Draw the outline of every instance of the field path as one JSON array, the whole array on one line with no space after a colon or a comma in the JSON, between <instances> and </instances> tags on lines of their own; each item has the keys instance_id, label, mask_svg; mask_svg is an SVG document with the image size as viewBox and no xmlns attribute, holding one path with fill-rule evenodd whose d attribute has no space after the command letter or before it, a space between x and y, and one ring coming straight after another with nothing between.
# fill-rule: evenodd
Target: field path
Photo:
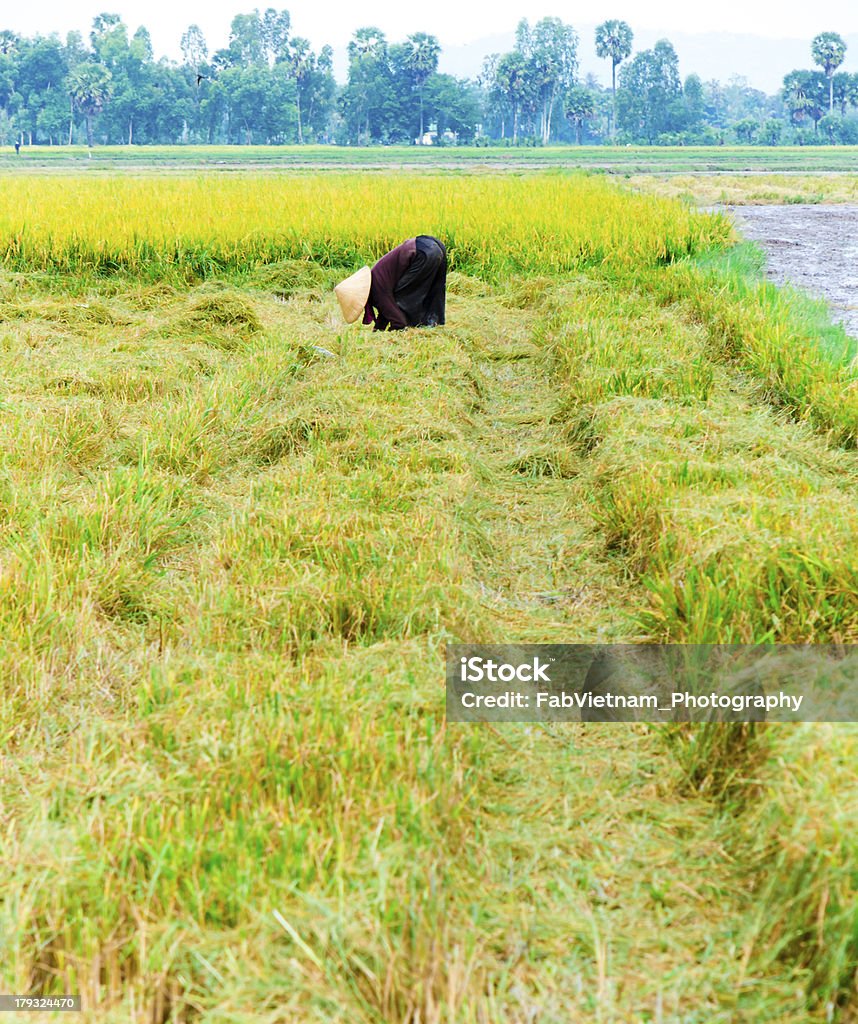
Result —
<instances>
[{"instance_id":1,"label":"field path","mask_svg":"<svg viewBox=\"0 0 858 1024\"><path fill-rule=\"evenodd\" d=\"M487 858L481 846L468 851L474 858L485 857L485 889L497 894L500 905L518 908L524 940L509 953L509 991L520 992L518 1014L493 1019L554 1022L574 1020L720 1022L763 1018L741 1015L747 956L739 937L748 895L723 844L727 824L711 801L695 796L676 798L676 764L656 728L626 724L576 725L487 727L495 733L480 770L486 784L479 829L493 853ZM565 396L547 372L538 344L531 340L532 315L498 311L498 317L486 316L474 355L482 402L467 437L474 461L482 463L480 501L490 554L482 567L484 595L517 641L564 642L627 638L629 625L615 609L631 606L635 582L623 578L595 545L577 473L581 457L563 443L553 418ZM524 994L540 988L540 999Z\"/></svg>"},{"instance_id":2,"label":"field path","mask_svg":"<svg viewBox=\"0 0 858 1024\"><path fill-rule=\"evenodd\" d=\"M502 615L508 615L520 641L567 642L572 636L584 641L626 635L627 625L614 617L619 582L613 569L594 553L591 525L581 514L582 496L577 479L581 457L559 437L558 426L551 422L563 397L543 369L536 344L513 333L507 318L495 340L489 335L487 351L479 354L475 364L483 389L482 410L468 438L478 462L485 462L485 479L490 488L481 490L481 500L487 502L483 521L490 534L493 554L485 584L487 597Z\"/></svg>"}]
</instances>

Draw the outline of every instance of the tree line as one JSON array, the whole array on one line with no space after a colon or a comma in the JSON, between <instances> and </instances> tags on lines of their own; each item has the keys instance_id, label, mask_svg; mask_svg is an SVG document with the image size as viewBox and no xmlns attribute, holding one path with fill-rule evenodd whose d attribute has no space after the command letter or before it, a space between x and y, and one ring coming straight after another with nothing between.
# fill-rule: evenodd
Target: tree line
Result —
<instances>
[{"instance_id":1,"label":"tree line","mask_svg":"<svg viewBox=\"0 0 858 1024\"><path fill-rule=\"evenodd\" d=\"M520 21L510 52L489 54L474 80L439 73L440 44L433 35L420 31L394 43L377 27L358 28L348 45L347 81L341 86L334 79L332 47L324 45L317 53L306 38L293 34L289 11L270 9L234 16L227 46L211 53L201 28L191 24L181 37L181 62L155 58L149 32L142 26L132 34L117 14L98 14L87 39L78 33L26 36L0 31L0 144L284 144L288 143L542 145L556 142L678 144L858 143L858 75L841 71L847 45L837 32L823 32L812 41L809 53L816 68L790 70L776 95L767 95L736 75L725 84L690 74L682 81L676 52L668 39L633 54L634 32L626 22L611 19L598 26L592 46L610 68L611 84L605 89L593 75L579 75L580 37L573 27L554 17Z\"/></svg>"}]
</instances>

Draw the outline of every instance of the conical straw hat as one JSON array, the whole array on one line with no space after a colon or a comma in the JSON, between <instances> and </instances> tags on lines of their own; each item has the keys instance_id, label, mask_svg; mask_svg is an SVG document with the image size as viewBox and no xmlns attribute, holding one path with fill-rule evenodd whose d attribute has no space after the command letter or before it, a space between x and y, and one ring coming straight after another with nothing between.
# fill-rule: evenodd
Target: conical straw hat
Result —
<instances>
[{"instance_id":1,"label":"conical straw hat","mask_svg":"<svg viewBox=\"0 0 858 1024\"><path fill-rule=\"evenodd\" d=\"M340 305L344 319L348 323L353 323L362 313L368 299L371 286L371 270L369 266L365 266L337 285L334 290Z\"/></svg>"}]
</instances>

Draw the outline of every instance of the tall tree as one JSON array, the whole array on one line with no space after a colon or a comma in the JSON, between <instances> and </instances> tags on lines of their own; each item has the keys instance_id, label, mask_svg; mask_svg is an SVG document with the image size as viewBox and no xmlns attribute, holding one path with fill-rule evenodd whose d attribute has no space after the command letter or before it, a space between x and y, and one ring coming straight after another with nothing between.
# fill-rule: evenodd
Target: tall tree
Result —
<instances>
[{"instance_id":1,"label":"tall tree","mask_svg":"<svg viewBox=\"0 0 858 1024\"><path fill-rule=\"evenodd\" d=\"M80 64L68 75L67 86L74 105L85 117L88 150L91 159L93 145L92 118L102 110L110 95L111 87L111 72L93 59Z\"/></svg>"},{"instance_id":2,"label":"tall tree","mask_svg":"<svg viewBox=\"0 0 858 1024\"><path fill-rule=\"evenodd\" d=\"M415 143L420 121L419 98L415 88L411 65L412 47L408 42L392 43L388 48L384 74L385 85L378 104L376 115L381 135L389 142Z\"/></svg>"},{"instance_id":3,"label":"tall tree","mask_svg":"<svg viewBox=\"0 0 858 1024\"><path fill-rule=\"evenodd\" d=\"M723 126L749 117L758 120L763 120L770 109L770 100L763 91L752 88L746 77L733 75L722 89L719 85L719 92L723 101L723 110L718 112L724 119L719 121L711 116L707 100L707 114L713 122Z\"/></svg>"},{"instance_id":4,"label":"tall tree","mask_svg":"<svg viewBox=\"0 0 858 1024\"><path fill-rule=\"evenodd\" d=\"M202 69L208 58L208 46L203 32L197 24L191 24L181 38L181 49L186 64L197 73Z\"/></svg>"},{"instance_id":5,"label":"tall tree","mask_svg":"<svg viewBox=\"0 0 858 1024\"><path fill-rule=\"evenodd\" d=\"M582 131L584 124L594 116L596 107L595 99L591 91L583 86L578 85L572 87L566 94L564 105L564 113L567 119L575 126L577 143L580 147L582 140Z\"/></svg>"},{"instance_id":6,"label":"tall tree","mask_svg":"<svg viewBox=\"0 0 858 1024\"><path fill-rule=\"evenodd\" d=\"M236 14L231 23L229 44L227 49L230 63L235 66L247 67L267 63L266 31L258 9L249 14Z\"/></svg>"},{"instance_id":7,"label":"tall tree","mask_svg":"<svg viewBox=\"0 0 858 1024\"><path fill-rule=\"evenodd\" d=\"M321 138L327 139L337 88L333 73L333 51L331 46L326 44L312 62L312 70L302 81L300 88L301 111L304 129L309 129L317 140Z\"/></svg>"},{"instance_id":8,"label":"tall tree","mask_svg":"<svg viewBox=\"0 0 858 1024\"><path fill-rule=\"evenodd\" d=\"M424 32L419 32L411 35L407 38L407 45L409 49L406 64L410 74L413 88L418 92L420 117L418 140L422 144L424 133L424 88L429 77L436 72L441 48L436 37Z\"/></svg>"},{"instance_id":9,"label":"tall tree","mask_svg":"<svg viewBox=\"0 0 858 1024\"><path fill-rule=\"evenodd\" d=\"M516 49L503 55L498 62L495 72L497 87L508 103L512 112L513 124L513 144L517 144L519 121L522 107L528 100L531 87L527 72L527 65L524 56Z\"/></svg>"},{"instance_id":10,"label":"tall tree","mask_svg":"<svg viewBox=\"0 0 858 1024\"><path fill-rule=\"evenodd\" d=\"M204 34L198 25L191 24L181 38L181 48L185 64L190 73L190 78L193 88L194 109L193 122L193 138L198 139L202 123L201 108L203 96L202 86L208 80L209 70L207 65L208 55L208 47Z\"/></svg>"},{"instance_id":11,"label":"tall tree","mask_svg":"<svg viewBox=\"0 0 858 1024\"><path fill-rule=\"evenodd\" d=\"M18 108L21 97L16 87L19 71L19 50L22 40L8 29L0 32L0 129L5 144L7 132L14 130L17 137L18 126L14 115Z\"/></svg>"},{"instance_id":12,"label":"tall tree","mask_svg":"<svg viewBox=\"0 0 858 1024\"><path fill-rule=\"evenodd\" d=\"M577 35L572 27L555 17L546 17L537 22L531 30L526 19L520 22L516 34L516 48L522 55L526 63L526 71L534 101L538 106L540 118L539 131L543 145L550 141L553 111L557 100L574 84L577 67Z\"/></svg>"},{"instance_id":13,"label":"tall tree","mask_svg":"<svg viewBox=\"0 0 858 1024\"><path fill-rule=\"evenodd\" d=\"M128 48L128 32L127 27L122 21L119 15L105 13L97 16L93 21L93 27L90 34L90 42L96 59L112 73L116 65L124 59Z\"/></svg>"},{"instance_id":14,"label":"tall tree","mask_svg":"<svg viewBox=\"0 0 858 1024\"><path fill-rule=\"evenodd\" d=\"M270 66L279 61L289 60L289 40L291 25L290 13L286 10L277 11L272 8L267 8L261 19L262 39L263 48Z\"/></svg>"},{"instance_id":15,"label":"tall tree","mask_svg":"<svg viewBox=\"0 0 858 1024\"><path fill-rule=\"evenodd\" d=\"M299 145L303 145L302 100L307 84L315 69L315 58L310 46L309 40L301 37L296 37L291 40L289 55L289 64L296 83L297 127L297 139Z\"/></svg>"},{"instance_id":16,"label":"tall tree","mask_svg":"<svg viewBox=\"0 0 858 1024\"><path fill-rule=\"evenodd\" d=\"M344 111L354 131L356 142L360 143L362 130L365 143L369 143L372 137L372 123L384 101L389 86L388 46L385 34L377 27L365 27L357 29L348 45L348 81L341 98Z\"/></svg>"},{"instance_id":17,"label":"tall tree","mask_svg":"<svg viewBox=\"0 0 858 1024\"><path fill-rule=\"evenodd\" d=\"M22 132L26 132L30 140L47 137L52 144L55 138L59 139L66 119L67 99L65 84L68 68L63 45L56 35L46 37L37 36L32 39L22 39L17 54L17 62L15 91L24 101L18 111L18 126ZM5 61L0 55L0 68ZM0 94L6 90L0 84Z\"/></svg>"},{"instance_id":18,"label":"tall tree","mask_svg":"<svg viewBox=\"0 0 858 1024\"><path fill-rule=\"evenodd\" d=\"M224 90L227 116L227 139L248 145L280 143L293 140L296 126L295 82L287 63L282 61L270 69L263 63L226 68L218 75L218 86Z\"/></svg>"},{"instance_id":19,"label":"tall tree","mask_svg":"<svg viewBox=\"0 0 858 1024\"><path fill-rule=\"evenodd\" d=\"M808 116L814 123L814 130L818 130L818 125L824 113L826 86L825 76L819 72L804 70L795 70L784 76L782 95L794 123L800 126Z\"/></svg>"},{"instance_id":20,"label":"tall tree","mask_svg":"<svg viewBox=\"0 0 858 1024\"><path fill-rule=\"evenodd\" d=\"M620 72L617 101L618 123L634 137L652 144L661 135L678 130L682 106L682 93L679 76L677 56L670 42L664 39L658 41L652 49L642 51Z\"/></svg>"},{"instance_id":21,"label":"tall tree","mask_svg":"<svg viewBox=\"0 0 858 1024\"><path fill-rule=\"evenodd\" d=\"M765 121L762 130L765 143L770 146L776 146L780 140L783 129L783 122L778 118L770 118Z\"/></svg>"},{"instance_id":22,"label":"tall tree","mask_svg":"<svg viewBox=\"0 0 858 1024\"><path fill-rule=\"evenodd\" d=\"M829 114L833 111L834 98L833 93L833 75L837 68L843 63L847 46L842 37L837 32L822 32L814 38L811 45L812 56L815 63L822 68L829 84Z\"/></svg>"},{"instance_id":23,"label":"tall tree","mask_svg":"<svg viewBox=\"0 0 858 1024\"><path fill-rule=\"evenodd\" d=\"M81 33L77 31L71 31L66 35L65 53L70 75L81 65L90 59L90 53L85 44ZM72 145L75 122L75 107L74 98L68 86L68 79L66 85L66 91L68 95L68 144Z\"/></svg>"},{"instance_id":24,"label":"tall tree","mask_svg":"<svg viewBox=\"0 0 858 1024\"><path fill-rule=\"evenodd\" d=\"M430 119L437 124L439 138L444 139L444 133L448 130L454 133L458 141L473 142L476 127L481 118L479 96L476 87L470 81L458 79L450 75L436 73L431 76L426 85L426 108Z\"/></svg>"},{"instance_id":25,"label":"tall tree","mask_svg":"<svg viewBox=\"0 0 858 1024\"><path fill-rule=\"evenodd\" d=\"M756 133L761 127L759 122L752 118L744 118L733 125L738 142L746 144L751 144Z\"/></svg>"},{"instance_id":26,"label":"tall tree","mask_svg":"<svg viewBox=\"0 0 858 1024\"><path fill-rule=\"evenodd\" d=\"M685 118L684 128L688 130L699 128L704 120L705 108L704 88L700 77L695 74L689 74L686 79L683 86L683 102Z\"/></svg>"},{"instance_id":27,"label":"tall tree","mask_svg":"<svg viewBox=\"0 0 858 1024\"><path fill-rule=\"evenodd\" d=\"M101 15L96 20L91 38L97 61L110 72L110 104L99 120L99 127L104 131L108 141L133 144L136 128L143 122L152 120L152 107L161 100L153 83L154 60L151 39L146 27L140 27L129 41L127 27L115 15Z\"/></svg>"},{"instance_id":28,"label":"tall tree","mask_svg":"<svg viewBox=\"0 0 858 1024\"><path fill-rule=\"evenodd\" d=\"M608 20L597 26L595 39L596 47L596 55L601 58L611 60L612 74L612 138L616 139L616 118L617 114L616 99L616 85L617 67L624 60L630 56L632 47L633 37L632 29L626 22L619 20Z\"/></svg>"},{"instance_id":29,"label":"tall tree","mask_svg":"<svg viewBox=\"0 0 858 1024\"><path fill-rule=\"evenodd\" d=\"M495 123L500 122L500 139L506 139L506 107L507 99L498 79L498 70L502 55L498 53L492 53L484 58L482 68L477 80L478 86L482 89L484 97L485 111L488 118L493 119Z\"/></svg>"},{"instance_id":30,"label":"tall tree","mask_svg":"<svg viewBox=\"0 0 858 1024\"><path fill-rule=\"evenodd\" d=\"M838 72L832 77L833 87L834 102L840 109L840 113L842 117L846 116L847 108L850 103L853 92L853 75L847 72Z\"/></svg>"}]
</instances>

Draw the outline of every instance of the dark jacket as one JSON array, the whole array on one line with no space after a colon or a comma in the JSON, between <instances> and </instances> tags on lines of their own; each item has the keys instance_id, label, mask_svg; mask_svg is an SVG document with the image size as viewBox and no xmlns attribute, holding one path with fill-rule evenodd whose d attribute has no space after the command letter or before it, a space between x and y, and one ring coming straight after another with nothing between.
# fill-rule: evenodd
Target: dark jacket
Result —
<instances>
[{"instance_id":1,"label":"dark jacket","mask_svg":"<svg viewBox=\"0 0 858 1024\"><path fill-rule=\"evenodd\" d=\"M372 281L363 319L364 324L374 323L376 330L400 330L410 326L431 326L445 323L446 274L447 266L445 246L435 237L422 235L407 240L381 258L372 268Z\"/></svg>"}]
</instances>

